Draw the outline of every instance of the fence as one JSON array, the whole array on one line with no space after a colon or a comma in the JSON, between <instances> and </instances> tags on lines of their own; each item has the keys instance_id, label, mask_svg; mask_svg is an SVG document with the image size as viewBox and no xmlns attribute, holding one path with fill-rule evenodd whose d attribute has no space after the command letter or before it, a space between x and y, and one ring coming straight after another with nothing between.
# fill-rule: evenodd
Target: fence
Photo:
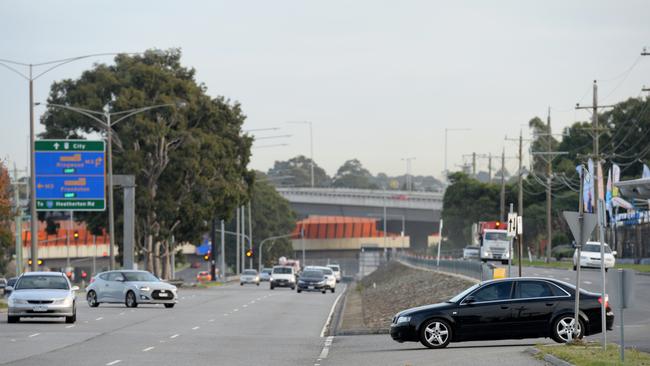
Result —
<instances>
[{"instance_id":1,"label":"fence","mask_svg":"<svg viewBox=\"0 0 650 366\"><path fill-rule=\"evenodd\" d=\"M437 270L471 277L481 281L487 280L492 278L492 266L479 261L463 260L441 259L438 265L435 257L427 256L420 256L403 253L399 253L395 258L399 260L414 266Z\"/></svg>"}]
</instances>

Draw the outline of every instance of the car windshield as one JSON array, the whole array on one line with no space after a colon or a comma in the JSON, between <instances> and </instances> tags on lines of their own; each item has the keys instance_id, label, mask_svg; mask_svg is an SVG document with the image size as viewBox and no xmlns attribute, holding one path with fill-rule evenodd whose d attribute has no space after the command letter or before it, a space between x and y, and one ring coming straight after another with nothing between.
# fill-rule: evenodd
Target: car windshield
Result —
<instances>
[{"instance_id":1,"label":"car windshield","mask_svg":"<svg viewBox=\"0 0 650 366\"><path fill-rule=\"evenodd\" d=\"M123 274L125 278L125 281L130 282L157 282L160 280L149 272L124 272Z\"/></svg>"},{"instance_id":2,"label":"car windshield","mask_svg":"<svg viewBox=\"0 0 650 366\"><path fill-rule=\"evenodd\" d=\"M582 251L585 252L595 252L600 253L601 248L599 244L587 244L583 247ZM604 252L607 253L611 253L611 250L607 244L605 244L604 248Z\"/></svg>"},{"instance_id":3,"label":"car windshield","mask_svg":"<svg viewBox=\"0 0 650 366\"><path fill-rule=\"evenodd\" d=\"M277 267L273 269L273 273L276 274L290 274L292 273L292 269L289 267Z\"/></svg>"},{"instance_id":4,"label":"car windshield","mask_svg":"<svg viewBox=\"0 0 650 366\"><path fill-rule=\"evenodd\" d=\"M255 275L258 273L254 270L245 270L243 274L246 275Z\"/></svg>"},{"instance_id":5,"label":"car windshield","mask_svg":"<svg viewBox=\"0 0 650 366\"><path fill-rule=\"evenodd\" d=\"M446 301L449 302L454 303L458 302L468 294L473 291L481 285L479 284L475 284L448 300Z\"/></svg>"},{"instance_id":6,"label":"car windshield","mask_svg":"<svg viewBox=\"0 0 650 366\"><path fill-rule=\"evenodd\" d=\"M340 270L339 266L330 266L328 267L332 269L332 270L336 272Z\"/></svg>"},{"instance_id":7,"label":"car windshield","mask_svg":"<svg viewBox=\"0 0 650 366\"><path fill-rule=\"evenodd\" d=\"M318 270L310 270L304 272L302 277L307 278L321 278L324 276L322 271Z\"/></svg>"},{"instance_id":8,"label":"car windshield","mask_svg":"<svg viewBox=\"0 0 650 366\"><path fill-rule=\"evenodd\" d=\"M333 275L333 271L330 269L322 269L321 271L326 275Z\"/></svg>"},{"instance_id":9,"label":"car windshield","mask_svg":"<svg viewBox=\"0 0 650 366\"><path fill-rule=\"evenodd\" d=\"M272 272L272 270L270 269L264 269L263 268L262 273L264 273L268 274Z\"/></svg>"},{"instance_id":10,"label":"car windshield","mask_svg":"<svg viewBox=\"0 0 650 366\"><path fill-rule=\"evenodd\" d=\"M16 290L43 289L54 289L67 290L69 289L68 282L63 276L53 275L30 275L21 277L17 283Z\"/></svg>"},{"instance_id":11,"label":"car windshield","mask_svg":"<svg viewBox=\"0 0 650 366\"><path fill-rule=\"evenodd\" d=\"M507 241L507 235L506 233L496 232L489 232L485 233L485 240L494 241Z\"/></svg>"}]
</instances>

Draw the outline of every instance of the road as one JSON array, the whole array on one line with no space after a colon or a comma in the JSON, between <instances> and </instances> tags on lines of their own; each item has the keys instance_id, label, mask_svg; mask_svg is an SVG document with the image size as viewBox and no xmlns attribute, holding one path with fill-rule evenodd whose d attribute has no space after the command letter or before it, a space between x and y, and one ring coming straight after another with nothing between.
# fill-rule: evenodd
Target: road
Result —
<instances>
[{"instance_id":1,"label":"road","mask_svg":"<svg viewBox=\"0 0 650 366\"><path fill-rule=\"evenodd\" d=\"M73 325L50 321L25 321L18 324L7 324L3 313L0 328L0 364L15 365L67 365L216 365L309 365L315 363L327 339L320 336L335 301L343 288L336 293L297 293L288 289L269 290L266 282L261 287L232 284L216 288L179 290L180 302L174 309L166 309L161 306L141 306L135 309L128 309L121 305L102 305L97 308L90 308L83 302L79 302L77 323Z\"/></svg>"}]
</instances>

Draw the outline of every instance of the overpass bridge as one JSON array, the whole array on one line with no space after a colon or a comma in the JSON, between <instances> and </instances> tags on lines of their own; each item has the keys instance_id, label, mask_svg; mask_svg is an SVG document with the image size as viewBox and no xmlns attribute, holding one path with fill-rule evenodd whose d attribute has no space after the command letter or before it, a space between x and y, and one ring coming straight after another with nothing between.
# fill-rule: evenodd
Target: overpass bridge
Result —
<instances>
[{"instance_id":1,"label":"overpass bridge","mask_svg":"<svg viewBox=\"0 0 650 366\"><path fill-rule=\"evenodd\" d=\"M438 231L442 206L443 192L424 192L392 191L338 188L306 188L278 187L277 190L291 205L301 219L311 215L369 217L378 219L378 228L391 232L403 232L410 237L411 249L421 249L427 246L427 237ZM383 229L383 218L384 206L386 210L387 227Z\"/></svg>"}]
</instances>

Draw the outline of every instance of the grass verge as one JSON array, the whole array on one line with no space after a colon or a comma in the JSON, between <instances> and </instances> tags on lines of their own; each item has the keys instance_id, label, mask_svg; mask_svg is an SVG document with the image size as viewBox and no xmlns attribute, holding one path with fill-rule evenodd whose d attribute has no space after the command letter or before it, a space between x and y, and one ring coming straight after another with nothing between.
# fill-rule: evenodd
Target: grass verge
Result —
<instances>
[{"instance_id":1,"label":"grass verge","mask_svg":"<svg viewBox=\"0 0 650 366\"><path fill-rule=\"evenodd\" d=\"M522 262L523 266L542 267L553 268L570 269L574 268L572 262L558 261L552 261L548 263L541 261L533 261L531 262L527 261ZM650 265L644 264L616 264L614 268L630 269L635 270L639 272L646 272L650 273ZM513 266L517 266L517 261L513 261Z\"/></svg>"},{"instance_id":2,"label":"grass verge","mask_svg":"<svg viewBox=\"0 0 650 366\"><path fill-rule=\"evenodd\" d=\"M223 284L220 282L214 282L210 281L208 282L201 282L196 284L196 288L206 288L222 286Z\"/></svg>"},{"instance_id":3,"label":"grass verge","mask_svg":"<svg viewBox=\"0 0 650 366\"><path fill-rule=\"evenodd\" d=\"M542 360L544 354L549 354L568 362L578 366L634 365L646 366L650 366L650 354L633 349L626 349L625 354L625 363L620 362L620 350L618 345L614 344L609 344L605 352L599 343L587 343L583 345L541 345L535 346L542 352L536 356Z\"/></svg>"}]
</instances>

